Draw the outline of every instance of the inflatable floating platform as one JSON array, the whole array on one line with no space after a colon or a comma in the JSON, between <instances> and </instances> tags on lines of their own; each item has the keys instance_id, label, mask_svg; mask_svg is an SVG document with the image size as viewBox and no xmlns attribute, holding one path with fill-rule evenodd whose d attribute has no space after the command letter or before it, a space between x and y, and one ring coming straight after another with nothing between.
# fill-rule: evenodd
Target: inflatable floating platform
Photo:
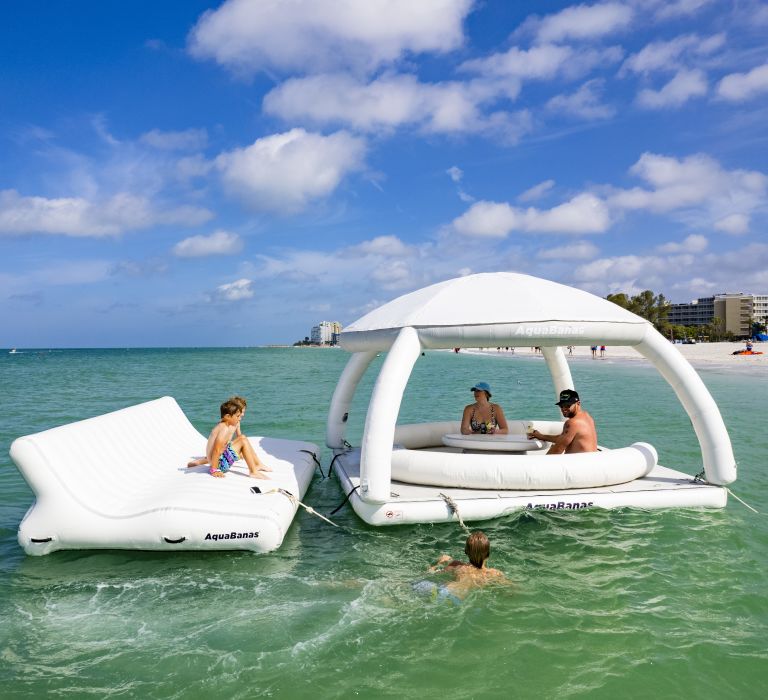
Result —
<instances>
[{"instance_id":1,"label":"inflatable floating platform","mask_svg":"<svg viewBox=\"0 0 768 700\"><path fill-rule=\"evenodd\" d=\"M262 553L279 548L290 525L313 476L318 448L312 443L263 437L249 438L260 459L273 469L270 480L251 479L244 462L236 462L225 478L211 478L206 467L186 468L188 460L204 454L207 440L191 424L173 398L167 397L16 439L9 453L37 497L19 526L18 541L27 554L40 555L64 549L219 550L246 550Z\"/></svg>"},{"instance_id":2,"label":"inflatable floating platform","mask_svg":"<svg viewBox=\"0 0 768 700\"><path fill-rule=\"evenodd\" d=\"M572 510L593 507L612 508L725 507L728 485L736 479L737 468L727 430L715 402L700 377L680 353L648 321L608 301L584 291L518 273L479 273L441 282L394 299L347 326L339 337L340 346L351 354L334 390L326 426L326 445L334 451L333 468L356 513L371 525L491 519L522 509ZM533 428L548 436L561 434L564 420L509 421L509 435L461 435L456 421L404 425L397 422L411 372L426 350L458 350L462 348L539 347L552 379L552 413L562 413L555 408L562 391L576 389L563 347L603 345L635 347L671 386L691 422L701 449L701 462L693 465L697 477L660 466L655 447L643 441L615 449L599 448L597 452L547 455L549 445L526 437ZM371 392L360 447L351 447L345 437L353 399L361 379L378 354L386 354ZM503 375L510 365L494 364L496 376ZM477 299L494 301L477 305ZM467 372L463 363L456 372ZM586 408L594 397L586 396Z\"/></svg>"}]
</instances>

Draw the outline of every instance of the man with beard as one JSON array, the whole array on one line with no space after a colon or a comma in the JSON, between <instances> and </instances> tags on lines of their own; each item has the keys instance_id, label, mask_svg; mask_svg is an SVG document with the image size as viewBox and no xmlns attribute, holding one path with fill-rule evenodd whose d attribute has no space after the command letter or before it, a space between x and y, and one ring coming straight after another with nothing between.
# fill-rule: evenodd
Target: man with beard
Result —
<instances>
[{"instance_id":1,"label":"man with beard","mask_svg":"<svg viewBox=\"0 0 768 700\"><path fill-rule=\"evenodd\" d=\"M529 439L537 439L553 443L546 454L567 454L597 451L597 438L595 424L590 414L581 408L579 396L575 390L569 389L560 392L558 404L565 419L563 430L559 435L546 435L534 430L528 433Z\"/></svg>"}]
</instances>

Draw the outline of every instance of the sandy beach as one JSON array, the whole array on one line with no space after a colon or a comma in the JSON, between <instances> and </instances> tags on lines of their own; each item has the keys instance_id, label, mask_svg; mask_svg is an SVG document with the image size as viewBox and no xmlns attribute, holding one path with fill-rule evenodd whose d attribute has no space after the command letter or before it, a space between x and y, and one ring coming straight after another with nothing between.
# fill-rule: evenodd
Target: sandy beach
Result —
<instances>
[{"instance_id":1,"label":"sandy beach","mask_svg":"<svg viewBox=\"0 0 768 700\"><path fill-rule=\"evenodd\" d=\"M765 353L761 355L733 355L733 351L745 349L745 342L700 343L689 345L675 344L674 346L694 367L729 368L737 371L768 372L768 343L754 343L754 351ZM616 360L648 362L634 349L629 347L607 346L603 358L598 348L596 361L607 361ZM566 354L569 360L584 361L593 361L589 347L573 346L573 355ZM460 352L479 354L498 355L512 355L513 351L490 349L464 349ZM541 354L528 347L514 349L514 355L527 357L540 356Z\"/></svg>"}]
</instances>

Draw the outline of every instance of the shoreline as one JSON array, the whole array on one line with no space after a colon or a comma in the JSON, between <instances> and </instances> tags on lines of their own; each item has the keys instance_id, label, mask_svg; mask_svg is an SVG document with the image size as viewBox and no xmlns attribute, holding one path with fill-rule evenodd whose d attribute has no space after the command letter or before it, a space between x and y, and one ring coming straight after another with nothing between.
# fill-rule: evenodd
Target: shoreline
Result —
<instances>
[{"instance_id":1,"label":"shoreline","mask_svg":"<svg viewBox=\"0 0 768 700\"><path fill-rule=\"evenodd\" d=\"M754 343L754 351L765 353L761 355L741 356L732 354L734 350L744 349L745 342L702 343L690 345L675 344L674 346L695 369L715 369L760 375L764 373L768 374L768 343ZM633 363L638 362L651 365L650 361L645 358L634 348L622 346L606 346L605 355L601 358L599 348L596 359L592 357L589 346L574 346L572 355L564 348L567 360L588 361L616 361ZM490 348L474 349L462 348L461 353L486 356L534 358L543 358L542 354L531 347L518 347L512 350Z\"/></svg>"}]
</instances>

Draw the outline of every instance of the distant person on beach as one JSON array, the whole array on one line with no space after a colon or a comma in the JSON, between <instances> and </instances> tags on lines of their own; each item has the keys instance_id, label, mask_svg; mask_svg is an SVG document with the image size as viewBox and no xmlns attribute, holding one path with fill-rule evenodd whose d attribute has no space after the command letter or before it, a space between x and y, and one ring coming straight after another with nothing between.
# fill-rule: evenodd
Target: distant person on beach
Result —
<instances>
[{"instance_id":1,"label":"distant person on beach","mask_svg":"<svg viewBox=\"0 0 768 700\"><path fill-rule=\"evenodd\" d=\"M488 538L483 532L478 530L471 533L468 537L465 544L465 554L470 558L468 562L456 560L446 554L440 556L435 565L428 568L429 572L447 571L453 575L454 580L445 585L447 591L459 597L466 595L471 589L483 586L491 582L505 582L506 578L500 570L486 566L490 555L490 542Z\"/></svg>"},{"instance_id":2,"label":"distant person on beach","mask_svg":"<svg viewBox=\"0 0 768 700\"><path fill-rule=\"evenodd\" d=\"M573 355L574 346L572 345L568 345L567 347L569 356L570 355Z\"/></svg>"},{"instance_id":3,"label":"distant person on beach","mask_svg":"<svg viewBox=\"0 0 768 700\"><path fill-rule=\"evenodd\" d=\"M221 420L212 430L208 439L205 463L209 464L209 472L212 476L222 478L235 462L244 459L248 467L250 476L260 479L270 479L265 473L273 470L261 462L251 445L247 437L241 433L236 435L243 413L242 404L230 398L220 406ZM187 466L198 466L201 460L193 460Z\"/></svg>"},{"instance_id":4,"label":"distant person on beach","mask_svg":"<svg viewBox=\"0 0 768 700\"><path fill-rule=\"evenodd\" d=\"M473 434L509 434L508 425L502 408L497 404L490 402L491 392L489 384L485 382L478 382L470 389L474 394L475 402L464 407L461 425L461 433L466 435Z\"/></svg>"},{"instance_id":5,"label":"distant person on beach","mask_svg":"<svg viewBox=\"0 0 768 700\"><path fill-rule=\"evenodd\" d=\"M596 356L597 351L597 347L598 346L594 345L590 347L591 351L593 360L594 359L596 359L597 355Z\"/></svg>"},{"instance_id":6,"label":"distant person on beach","mask_svg":"<svg viewBox=\"0 0 768 700\"><path fill-rule=\"evenodd\" d=\"M605 345L601 345L600 348L600 357L603 358L605 357L606 347Z\"/></svg>"},{"instance_id":7,"label":"distant person on beach","mask_svg":"<svg viewBox=\"0 0 768 700\"><path fill-rule=\"evenodd\" d=\"M595 425L591 415L581 408L579 396L576 391L568 389L561 392L557 404L566 420L563 427L563 431L558 435L547 435L535 430L528 432L528 439L536 439L553 443L546 454L550 455L580 453L597 451L597 437Z\"/></svg>"}]
</instances>

